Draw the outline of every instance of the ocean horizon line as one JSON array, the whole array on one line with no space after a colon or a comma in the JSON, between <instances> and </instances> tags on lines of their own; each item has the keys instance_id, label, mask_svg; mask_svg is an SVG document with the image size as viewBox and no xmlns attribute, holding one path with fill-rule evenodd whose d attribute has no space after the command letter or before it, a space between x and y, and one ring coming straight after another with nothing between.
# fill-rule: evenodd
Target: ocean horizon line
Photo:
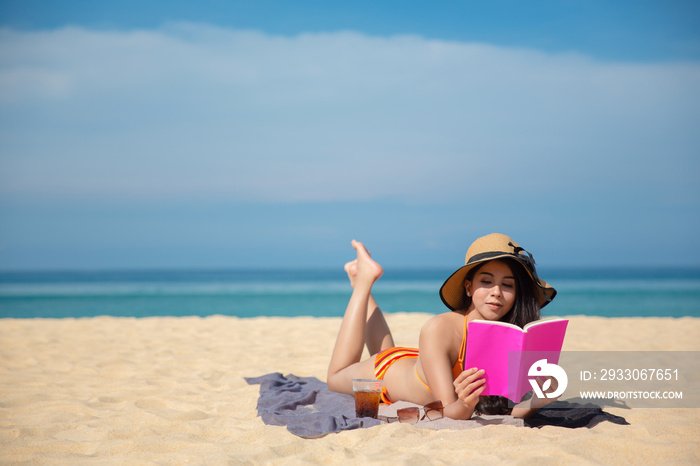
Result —
<instances>
[{"instance_id":1,"label":"ocean horizon line","mask_svg":"<svg viewBox=\"0 0 700 466\"><path fill-rule=\"evenodd\" d=\"M6 269L0 268L0 276L6 275L61 274L93 274L158 273L170 274L185 273L258 273L268 272L272 273L287 272L337 272L344 276L343 266L311 266L161 266L96 267L64 267L10 268ZM623 264L583 265L541 265L537 264L537 272L570 272L575 271L606 272L637 272L641 273L659 271L670 272L674 270L683 271L700 272L700 264L627 265ZM382 265L385 272L416 272L414 273L453 271L462 265L434 265L420 266Z\"/></svg>"},{"instance_id":2,"label":"ocean horizon line","mask_svg":"<svg viewBox=\"0 0 700 466\"><path fill-rule=\"evenodd\" d=\"M271 269L221 268L217 269L172 269L40 271L0 272L0 317L73 317L101 315L128 316L236 315L240 317L309 315L314 316L342 315L352 290L343 268L277 268ZM700 267L642 268L638 267L566 268L542 267L538 274L559 291L556 299L543 310L543 315L693 316L700 317ZM374 285L373 292L383 309L389 312L419 312L438 313L446 310L438 292L444 282L457 268L385 268L385 275Z\"/></svg>"}]
</instances>

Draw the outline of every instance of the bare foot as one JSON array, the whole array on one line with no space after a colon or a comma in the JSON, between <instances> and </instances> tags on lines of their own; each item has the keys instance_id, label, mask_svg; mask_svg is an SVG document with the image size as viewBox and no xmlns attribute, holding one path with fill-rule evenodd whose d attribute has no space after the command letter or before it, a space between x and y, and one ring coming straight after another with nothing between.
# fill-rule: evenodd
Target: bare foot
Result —
<instances>
[{"instance_id":1,"label":"bare foot","mask_svg":"<svg viewBox=\"0 0 700 466\"><path fill-rule=\"evenodd\" d=\"M344 269L346 272L350 281L351 287L355 287L355 281L357 273L357 259L354 260L345 264Z\"/></svg>"},{"instance_id":2,"label":"bare foot","mask_svg":"<svg viewBox=\"0 0 700 466\"><path fill-rule=\"evenodd\" d=\"M363 244L353 239L352 244L357 253L357 260L346 264L349 270L356 269L355 281L360 281L370 285L383 275L383 268L376 262L372 259L369 253ZM350 283L354 286L352 277Z\"/></svg>"}]
</instances>

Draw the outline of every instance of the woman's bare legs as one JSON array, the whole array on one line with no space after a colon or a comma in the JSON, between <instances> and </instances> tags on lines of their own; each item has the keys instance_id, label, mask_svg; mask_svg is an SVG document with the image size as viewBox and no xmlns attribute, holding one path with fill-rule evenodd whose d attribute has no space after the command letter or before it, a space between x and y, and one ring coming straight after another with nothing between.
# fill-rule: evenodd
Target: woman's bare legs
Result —
<instances>
[{"instance_id":1,"label":"woman's bare legs","mask_svg":"<svg viewBox=\"0 0 700 466\"><path fill-rule=\"evenodd\" d=\"M393 341L387 325L371 293L371 289L374 283L383 273L382 267L372 259L363 244L353 240L352 245L357 253L357 259L347 264L345 268L350 279L353 290L344 315L328 369L327 381L330 389L338 392L351 393L352 389L351 382L353 378L373 378L373 361L360 362L363 349L366 343L371 355L386 347L393 346Z\"/></svg>"},{"instance_id":2,"label":"woman's bare legs","mask_svg":"<svg viewBox=\"0 0 700 466\"><path fill-rule=\"evenodd\" d=\"M367 314L365 330L365 342L370 355L376 354L384 350L395 346L389 327L382 313L373 296L370 291L367 309ZM345 264L345 270L348 275L352 287L354 288L357 271L357 259Z\"/></svg>"}]
</instances>

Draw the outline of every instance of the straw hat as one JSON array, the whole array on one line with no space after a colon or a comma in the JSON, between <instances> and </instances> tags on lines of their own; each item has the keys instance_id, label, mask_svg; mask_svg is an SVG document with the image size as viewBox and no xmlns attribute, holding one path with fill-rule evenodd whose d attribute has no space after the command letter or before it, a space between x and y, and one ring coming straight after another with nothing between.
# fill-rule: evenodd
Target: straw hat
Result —
<instances>
[{"instance_id":1,"label":"straw hat","mask_svg":"<svg viewBox=\"0 0 700 466\"><path fill-rule=\"evenodd\" d=\"M537 276L534 259L530 253L526 251L506 235L495 233L479 238L472 243L466 254L465 265L453 273L445 282L440 290L440 296L444 304L453 311L467 308L469 304L464 285L468 272L477 265L495 259L508 258L516 260L523 265L528 274L536 285L535 290L540 307L545 307L556 295L556 290Z\"/></svg>"}]
</instances>

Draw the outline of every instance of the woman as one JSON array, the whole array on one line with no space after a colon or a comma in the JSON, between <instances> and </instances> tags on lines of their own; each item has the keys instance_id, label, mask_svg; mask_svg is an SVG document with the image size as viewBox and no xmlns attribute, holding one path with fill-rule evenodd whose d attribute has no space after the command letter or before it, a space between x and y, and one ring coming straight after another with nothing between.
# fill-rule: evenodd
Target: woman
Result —
<instances>
[{"instance_id":1,"label":"woman","mask_svg":"<svg viewBox=\"0 0 700 466\"><path fill-rule=\"evenodd\" d=\"M440 290L441 299L451 311L431 317L421 329L418 349L396 347L387 324L371 293L372 285L383 273L382 267L372 259L363 244L353 240L352 245L357 253L357 259L345 265L353 290L338 335L329 366L327 380L329 388L334 391L352 394L352 378L383 378L383 401L388 402L403 400L423 405L440 399L444 407L444 415L454 419L469 419L475 411L487 414L503 414L509 412L506 400L500 397L480 397L484 382L484 371L477 368L462 369L466 342L467 323L475 319L498 320L522 326L540 318L540 309L555 297L556 291L537 276L532 256L506 235L492 234L476 240L467 251L465 264L448 278ZM512 409L512 416L526 417L551 399L520 403ZM372 357L364 361L360 360L365 343Z\"/></svg>"}]
</instances>

